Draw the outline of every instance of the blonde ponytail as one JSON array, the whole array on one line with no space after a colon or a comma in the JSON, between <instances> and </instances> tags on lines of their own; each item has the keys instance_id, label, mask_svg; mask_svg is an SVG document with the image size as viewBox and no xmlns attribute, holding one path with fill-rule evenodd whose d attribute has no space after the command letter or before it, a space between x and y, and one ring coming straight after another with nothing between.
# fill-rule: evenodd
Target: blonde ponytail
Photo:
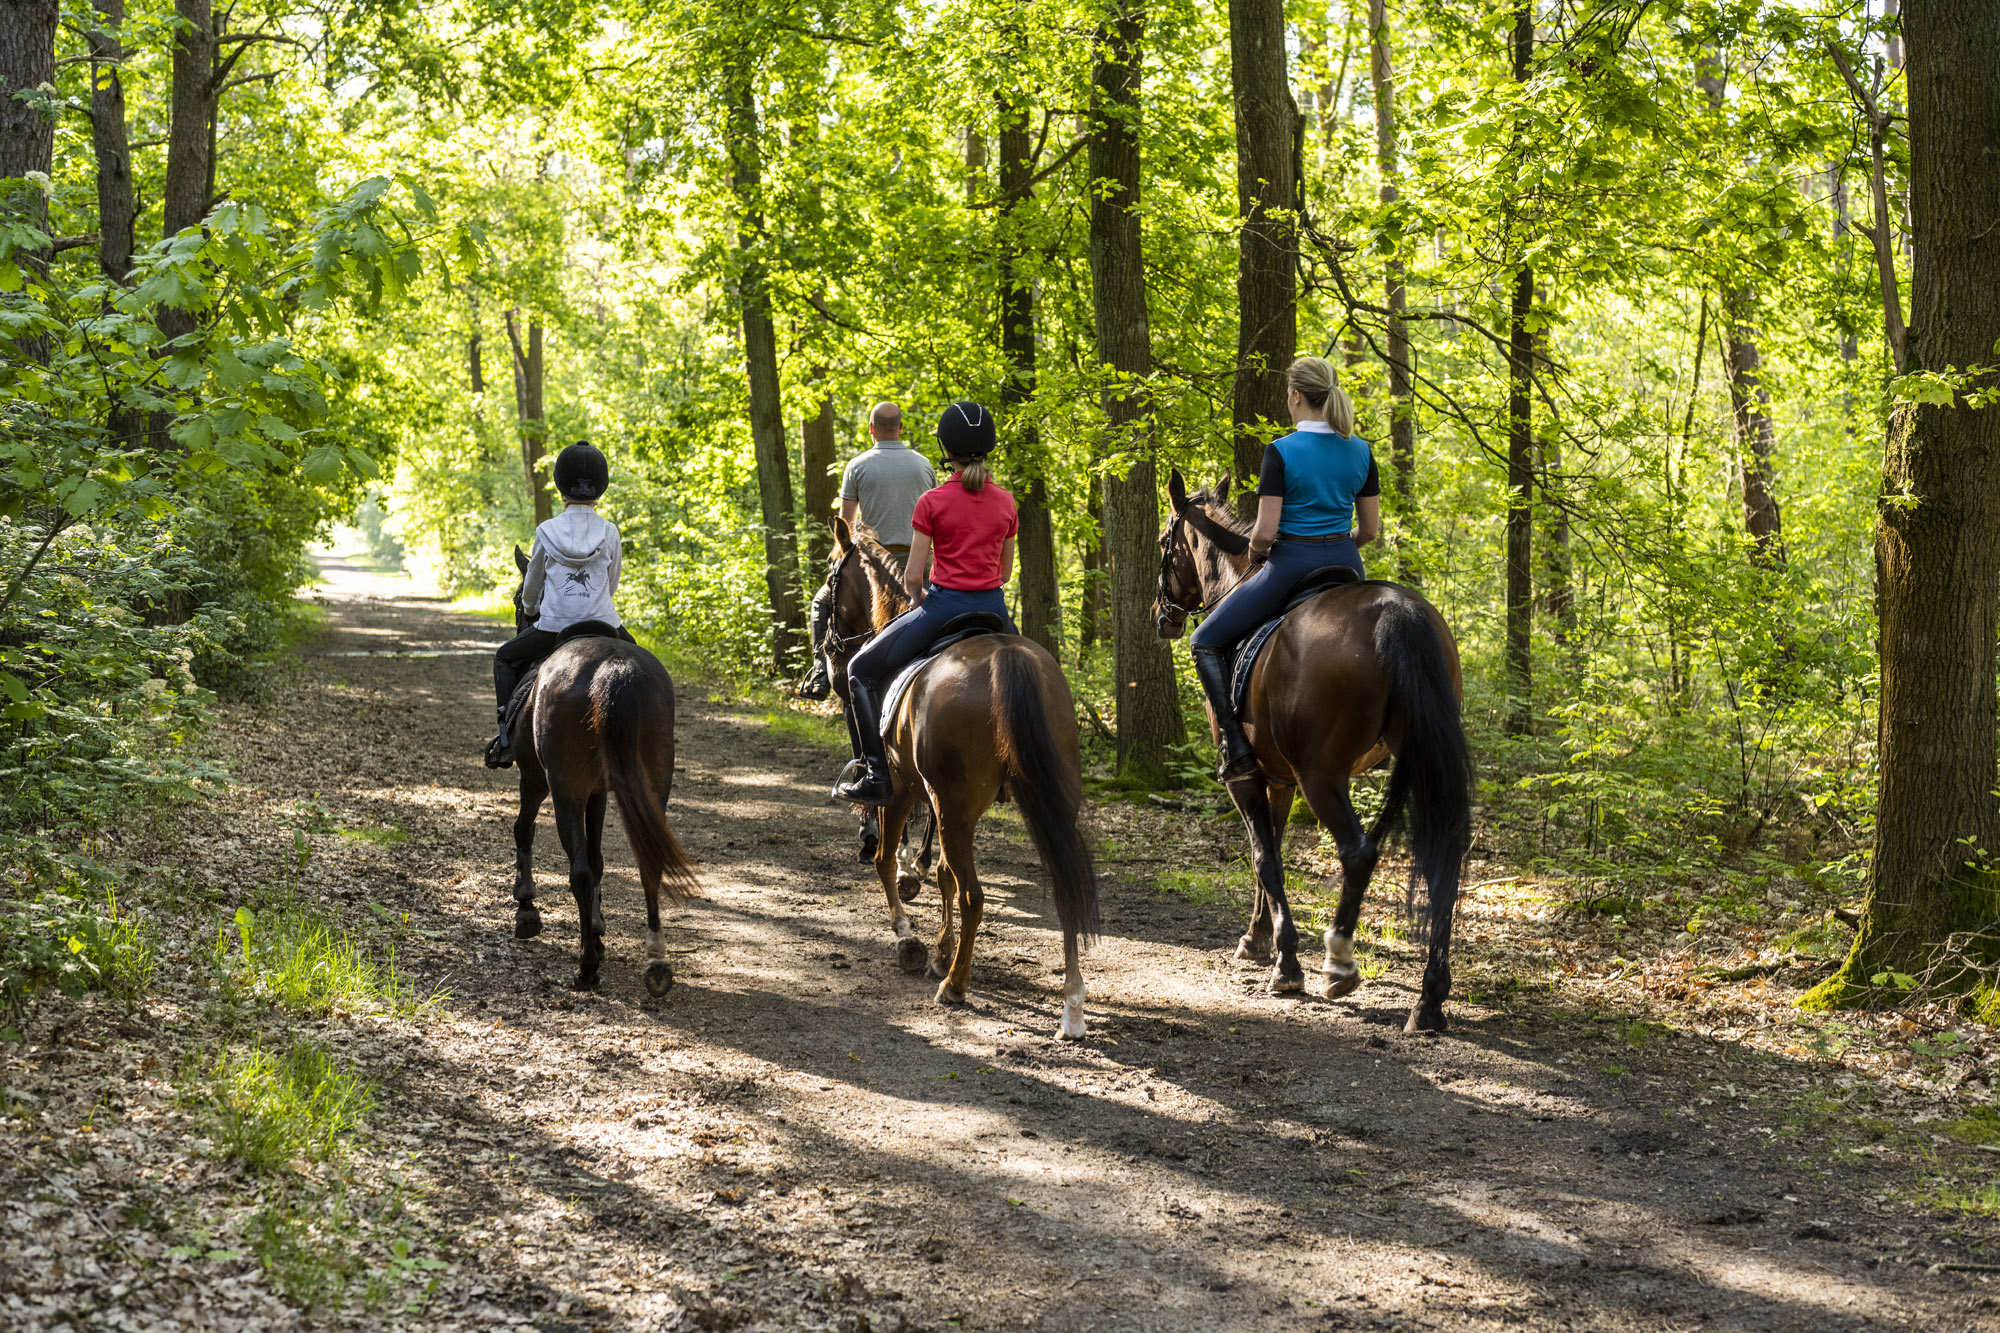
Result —
<instances>
[{"instance_id":1,"label":"blonde ponytail","mask_svg":"<svg viewBox=\"0 0 2000 1333\"><path fill-rule=\"evenodd\" d=\"M1342 436L1353 436L1355 432L1355 408L1349 396L1339 386L1334 386L1329 392L1325 407L1325 419L1330 428Z\"/></svg>"},{"instance_id":2,"label":"blonde ponytail","mask_svg":"<svg viewBox=\"0 0 2000 1333\"><path fill-rule=\"evenodd\" d=\"M959 478L964 489L969 493L978 493L989 479L989 470L984 456L976 456L968 460L951 459L950 463L959 468Z\"/></svg>"}]
</instances>

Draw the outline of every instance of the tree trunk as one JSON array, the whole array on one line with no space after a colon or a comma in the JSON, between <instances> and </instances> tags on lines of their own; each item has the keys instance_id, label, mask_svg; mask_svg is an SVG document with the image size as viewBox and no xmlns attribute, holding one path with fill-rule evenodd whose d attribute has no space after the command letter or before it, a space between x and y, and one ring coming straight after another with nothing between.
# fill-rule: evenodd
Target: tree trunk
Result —
<instances>
[{"instance_id":1,"label":"tree trunk","mask_svg":"<svg viewBox=\"0 0 2000 1333\"><path fill-rule=\"evenodd\" d=\"M966 170L965 187L966 202L969 207L977 202L984 184L988 152L986 138L975 129L968 127L966 134Z\"/></svg>"},{"instance_id":2,"label":"tree trunk","mask_svg":"<svg viewBox=\"0 0 2000 1333\"><path fill-rule=\"evenodd\" d=\"M511 347L520 450L526 488L532 503L536 525L548 521L553 515L553 500L548 480L539 464L544 456L547 430L544 408L544 369L543 328L537 319L529 319L525 348L517 326L518 311L510 308L505 317Z\"/></svg>"},{"instance_id":3,"label":"tree trunk","mask_svg":"<svg viewBox=\"0 0 2000 1333\"><path fill-rule=\"evenodd\" d=\"M1231 75L1235 117L1239 214L1238 343L1232 402L1234 468L1238 480L1248 482L1259 473L1264 444L1286 426L1286 375L1296 350L1296 236L1291 214L1297 203L1296 181L1298 113L1288 85L1283 0L1230 0ZM1254 509L1254 484L1242 489L1242 498Z\"/></svg>"},{"instance_id":4,"label":"tree trunk","mask_svg":"<svg viewBox=\"0 0 2000 1333\"><path fill-rule=\"evenodd\" d=\"M169 238L202 222L209 212L213 178L213 130L217 101L215 82L216 34L209 0L174 0L175 14L184 26L175 34L172 64L171 117L169 132L166 177L163 190L163 234Z\"/></svg>"},{"instance_id":5,"label":"tree trunk","mask_svg":"<svg viewBox=\"0 0 2000 1333\"><path fill-rule=\"evenodd\" d=\"M830 391L822 395L817 412L804 420L801 435L801 464L804 505L803 535L805 580L809 587L824 574L832 543L830 520L835 508L839 480L833 471L835 460L835 405ZM822 365L816 378L824 384L828 371Z\"/></svg>"},{"instance_id":6,"label":"tree trunk","mask_svg":"<svg viewBox=\"0 0 2000 1333\"><path fill-rule=\"evenodd\" d=\"M767 595L773 618L772 661L779 673L791 670L796 646L803 642L804 618L797 577L794 502L783 419L774 322L761 245L764 239L758 111L748 69L740 66L731 74L729 140L732 169L731 186L737 202L739 247L742 257L737 289L741 310L750 414L764 538Z\"/></svg>"},{"instance_id":7,"label":"tree trunk","mask_svg":"<svg viewBox=\"0 0 2000 1333\"><path fill-rule=\"evenodd\" d=\"M1544 416L1537 434L1537 493L1541 501L1543 568L1545 586L1544 605L1553 623L1557 642L1567 651L1575 641L1576 612L1568 512L1563 497L1562 444L1558 424ZM1546 324L1533 331L1532 346L1537 374L1545 374L1552 364ZM1537 303L1547 308L1550 296L1544 287L1537 291Z\"/></svg>"},{"instance_id":8,"label":"tree trunk","mask_svg":"<svg viewBox=\"0 0 2000 1333\"><path fill-rule=\"evenodd\" d=\"M1092 474L1089 491L1089 512L1096 526L1082 553L1083 586L1079 604L1079 643L1082 648L1093 647L1104 635L1107 604L1104 515L1104 485L1101 475Z\"/></svg>"},{"instance_id":9,"label":"tree trunk","mask_svg":"<svg viewBox=\"0 0 2000 1333\"><path fill-rule=\"evenodd\" d=\"M1405 546L1414 544L1412 530L1416 521L1414 486L1416 468L1414 415L1408 330L1402 315L1406 302L1404 262L1399 255L1391 257L1385 267L1385 301L1390 313L1387 325L1388 378L1391 403L1391 439L1392 487L1398 517L1407 529L1398 542L1399 570L1407 581L1418 582L1415 560ZM1394 109L1394 83L1386 0L1369 0L1370 52L1381 203L1393 205L1399 198L1399 176Z\"/></svg>"},{"instance_id":10,"label":"tree trunk","mask_svg":"<svg viewBox=\"0 0 2000 1333\"><path fill-rule=\"evenodd\" d=\"M1532 413L1533 339L1527 322L1533 307L1534 283L1531 266L1523 262L1516 274L1510 309L1508 432L1508 505L1506 531L1505 668L1508 699L1506 725L1512 735L1527 735L1532 724L1532 671L1534 440ZM1516 9L1512 42L1514 78L1525 82L1530 74L1534 37L1534 9L1526 4Z\"/></svg>"},{"instance_id":11,"label":"tree trunk","mask_svg":"<svg viewBox=\"0 0 2000 1333\"><path fill-rule=\"evenodd\" d=\"M1032 150L1025 109L1004 94L999 100L999 187L1003 201L996 220L1000 253L999 304L1002 353L1007 369L1000 393L1002 419L1009 422L1012 440L1010 468L1021 494L1018 541L1020 626L1023 633L1055 654L1061 633L1052 522L1037 428L1021 419L1034 394L1036 374L1036 296L1032 278L1022 271L1016 214L1031 196Z\"/></svg>"},{"instance_id":12,"label":"tree trunk","mask_svg":"<svg viewBox=\"0 0 2000 1333\"><path fill-rule=\"evenodd\" d=\"M1843 970L1806 997L1821 1005L1864 1000L1876 975L1920 976L1953 931L1989 926L2000 913L1992 856L2000 847L2000 802L1996 802L1995 618L2000 596L2000 413L1968 407L1961 396L1951 404L1898 407L1889 433L1876 540L1881 662L1879 807L1863 922ZM1908 0L1904 9L1914 261L1908 357L1913 371L1988 365L2000 313L2000 141L1992 132L2000 120L2000 7L1983 0ZM1949 965L1934 980L1964 987L1974 979Z\"/></svg>"},{"instance_id":13,"label":"tree trunk","mask_svg":"<svg viewBox=\"0 0 2000 1333\"><path fill-rule=\"evenodd\" d=\"M1746 291L1725 291L1721 298L1727 327L1725 354L1729 371L1734 432L1741 472L1745 527L1751 541L1750 561L1762 569L1782 569L1786 562L1780 512L1774 491L1774 427L1770 412L1770 395L1761 382L1761 362L1754 329L1748 324L1750 297Z\"/></svg>"},{"instance_id":14,"label":"tree trunk","mask_svg":"<svg viewBox=\"0 0 2000 1333\"><path fill-rule=\"evenodd\" d=\"M0 177L22 177L31 172L51 173L55 124L45 112L18 98L17 93L55 82L54 48L60 10L55 0L0 0Z\"/></svg>"},{"instance_id":15,"label":"tree trunk","mask_svg":"<svg viewBox=\"0 0 2000 1333\"><path fill-rule=\"evenodd\" d=\"M96 168L100 269L107 278L122 285L131 269L137 210L130 155L126 107L120 63L126 53L121 40L125 14L124 0L93 0L102 24L87 35L92 62L92 92L91 117Z\"/></svg>"},{"instance_id":16,"label":"tree trunk","mask_svg":"<svg viewBox=\"0 0 2000 1333\"><path fill-rule=\"evenodd\" d=\"M1159 497L1146 382L1152 370L1140 209L1140 113L1143 11L1135 6L1115 14L1098 30L1089 157L1091 180L1090 251L1098 362L1111 374L1101 399L1110 424L1106 450L1116 461L1104 477L1104 547L1111 570L1110 627L1114 653L1118 772L1127 779L1153 786L1170 785L1170 749L1186 737L1170 646L1156 634L1151 615L1158 568Z\"/></svg>"}]
</instances>

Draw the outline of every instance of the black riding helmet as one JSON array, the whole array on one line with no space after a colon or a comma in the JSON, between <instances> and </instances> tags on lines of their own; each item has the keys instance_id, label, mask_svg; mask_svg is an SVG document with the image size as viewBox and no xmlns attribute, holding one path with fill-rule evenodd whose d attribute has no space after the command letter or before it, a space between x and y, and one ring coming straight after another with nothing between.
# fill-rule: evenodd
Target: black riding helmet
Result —
<instances>
[{"instance_id":1,"label":"black riding helmet","mask_svg":"<svg viewBox=\"0 0 2000 1333\"><path fill-rule=\"evenodd\" d=\"M940 418L936 432L942 451L947 457L970 458L984 456L996 448L996 429L993 415L980 405L969 400L960 400L950 405Z\"/></svg>"},{"instance_id":2,"label":"black riding helmet","mask_svg":"<svg viewBox=\"0 0 2000 1333\"><path fill-rule=\"evenodd\" d=\"M578 441L562 450L554 465L553 476L556 489L567 501L586 503L599 499L608 488L608 465L603 453L586 441Z\"/></svg>"}]
</instances>

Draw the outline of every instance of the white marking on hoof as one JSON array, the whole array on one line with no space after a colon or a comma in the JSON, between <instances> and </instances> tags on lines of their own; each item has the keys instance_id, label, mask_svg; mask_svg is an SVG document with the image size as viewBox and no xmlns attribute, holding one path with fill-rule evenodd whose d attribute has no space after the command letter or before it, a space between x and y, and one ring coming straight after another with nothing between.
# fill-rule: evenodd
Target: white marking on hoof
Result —
<instances>
[{"instance_id":1,"label":"white marking on hoof","mask_svg":"<svg viewBox=\"0 0 2000 1333\"><path fill-rule=\"evenodd\" d=\"M1059 1032L1062 1038L1068 1040L1082 1040L1088 1035L1082 1004L1080 1000L1065 1000Z\"/></svg>"},{"instance_id":2,"label":"white marking on hoof","mask_svg":"<svg viewBox=\"0 0 2000 1333\"><path fill-rule=\"evenodd\" d=\"M1304 978L1287 978L1275 972L1266 985L1267 993L1273 995L1302 993L1304 989Z\"/></svg>"},{"instance_id":3,"label":"white marking on hoof","mask_svg":"<svg viewBox=\"0 0 2000 1333\"><path fill-rule=\"evenodd\" d=\"M1351 964L1354 956L1354 943L1351 935L1343 936L1330 928L1324 933L1325 959L1326 970L1330 972L1343 964Z\"/></svg>"},{"instance_id":4,"label":"white marking on hoof","mask_svg":"<svg viewBox=\"0 0 2000 1333\"><path fill-rule=\"evenodd\" d=\"M649 930L647 934L648 957L652 960L664 960L667 955L664 932L663 928L659 930Z\"/></svg>"},{"instance_id":5,"label":"white marking on hoof","mask_svg":"<svg viewBox=\"0 0 2000 1333\"><path fill-rule=\"evenodd\" d=\"M1353 963L1334 963L1323 970L1325 981L1323 993L1326 999L1340 998L1358 989L1361 979L1358 969Z\"/></svg>"}]
</instances>

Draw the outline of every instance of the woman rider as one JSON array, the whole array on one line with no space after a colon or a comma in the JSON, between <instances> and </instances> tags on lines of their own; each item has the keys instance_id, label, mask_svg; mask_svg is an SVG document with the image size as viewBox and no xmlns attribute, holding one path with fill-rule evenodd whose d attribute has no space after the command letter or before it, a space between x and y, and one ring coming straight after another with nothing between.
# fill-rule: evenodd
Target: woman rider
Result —
<instances>
[{"instance_id":1,"label":"woman rider","mask_svg":"<svg viewBox=\"0 0 2000 1333\"><path fill-rule=\"evenodd\" d=\"M1257 774L1258 764L1231 702L1230 681L1234 648L1260 625L1280 614L1292 592L1309 574L1335 564L1365 574L1358 547L1375 540L1379 531L1379 480L1369 444L1354 436L1354 408L1325 358L1302 357L1288 371L1287 405L1297 430L1267 445L1260 468L1257 515L1250 537L1251 572L1229 592L1191 637L1191 655L1223 741L1218 775L1225 783Z\"/></svg>"},{"instance_id":2,"label":"woman rider","mask_svg":"<svg viewBox=\"0 0 2000 1333\"><path fill-rule=\"evenodd\" d=\"M946 622L967 613L994 612L1015 633L1001 590L1012 571L1018 520L1014 497L990 481L985 459L995 446L995 425L991 414L974 402L959 400L946 409L935 432L951 476L919 499L911 521L912 539L903 582L915 605L888 625L848 663L849 696L862 749L859 774L836 783L834 796L873 807L887 804L892 792L880 723L880 689L902 669L925 654Z\"/></svg>"}]
</instances>

